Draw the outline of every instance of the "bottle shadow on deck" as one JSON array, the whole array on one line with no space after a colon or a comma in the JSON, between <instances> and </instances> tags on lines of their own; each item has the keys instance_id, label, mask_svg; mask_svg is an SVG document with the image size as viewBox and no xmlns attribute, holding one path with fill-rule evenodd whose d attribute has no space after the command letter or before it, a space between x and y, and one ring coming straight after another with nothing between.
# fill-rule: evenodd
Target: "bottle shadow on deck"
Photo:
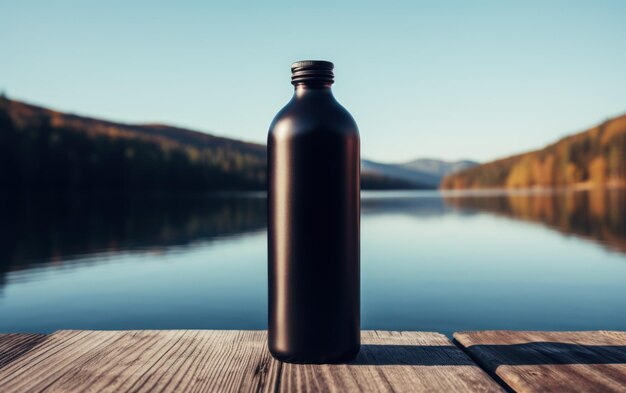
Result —
<instances>
[{"instance_id":1,"label":"bottle shadow on deck","mask_svg":"<svg viewBox=\"0 0 626 393\"><path fill-rule=\"evenodd\" d=\"M493 368L503 365L515 366L530 365L541 365L608 364L626 364L626 346L616 345L588 345L554 342L532 342L528 343L516 344L485 345L481 344L465 347L470 356L479 360L488 359L489 366Z\"/></svg>"},{"instance_id":2,"label":"bottle shadow on deck","mask_svg":"<svg viewBox=\"0 0 626 393\"><path fill-rule=\"evenodd\" d=\"M374 366L401 365L414 366L475 366L475 364L468 356L455 346L451 345L444 346L416 345L385 345L363 344L357 358L346 364L351 365Z\"/></svg>"}]
</instances>

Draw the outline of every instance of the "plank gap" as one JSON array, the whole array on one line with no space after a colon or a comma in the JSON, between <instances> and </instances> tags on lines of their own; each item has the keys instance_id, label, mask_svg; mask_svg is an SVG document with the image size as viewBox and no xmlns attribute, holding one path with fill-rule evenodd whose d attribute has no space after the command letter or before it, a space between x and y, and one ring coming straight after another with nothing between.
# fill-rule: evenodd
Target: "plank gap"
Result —
<instances>
[{"instance_id":1,"label":"plank gap","mask_svg":"<svg viewBox=\"0 0 626 393\"><path fill-rule=\"evenodd\" d=\"M480 367L484 371L496 382L508 393L516 393L508 384L487 366L481 359L470 352L458 341L454 337L451 342L462 351Z\"/></svg>"}]
</instances>

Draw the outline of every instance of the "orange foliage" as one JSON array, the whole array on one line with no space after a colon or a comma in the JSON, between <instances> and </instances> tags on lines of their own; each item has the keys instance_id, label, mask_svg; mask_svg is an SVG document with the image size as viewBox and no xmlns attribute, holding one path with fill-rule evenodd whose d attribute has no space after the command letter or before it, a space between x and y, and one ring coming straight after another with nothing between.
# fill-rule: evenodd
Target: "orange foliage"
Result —
<instances>
[{"instance_id":1,"label":"orange foliage","mask_svg":"<svg viewBox=\"0 0 626 393\"><path fill-rule=\"evenodd\" d=\"M617 184L626 182L626 115L605 122L598 126L583 132L563 138L557 142L542 149L502 159L457 172L443 179L441 187L447 189L474 188L514 188L571 186L582 183L600 186L610 181Z\"/></svg>"}]
</instances>

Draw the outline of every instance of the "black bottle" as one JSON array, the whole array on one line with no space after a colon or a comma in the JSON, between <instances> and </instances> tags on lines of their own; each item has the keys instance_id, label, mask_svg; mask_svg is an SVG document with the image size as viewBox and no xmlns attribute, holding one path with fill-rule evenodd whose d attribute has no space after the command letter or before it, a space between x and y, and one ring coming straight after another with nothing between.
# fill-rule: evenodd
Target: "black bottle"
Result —
<instances>
[{"instance_id":1,"label":"black bottle","mask_svg":"<svg viewBox=\"0 0 626 393\"><path fill-rule=\"evenodd\" d=\"M269 265L269 349L273 356L282 361L300 363L333 363L349 361L357 355L360 345L360 142L357 126L351 115L334 98L331 88L334 79L332 63L324 61L300 61L292 65L292 83L295 87L294 97L274 118L268 134L268 192L269 228L268 243Z\"/></svg>"}]
</instances>

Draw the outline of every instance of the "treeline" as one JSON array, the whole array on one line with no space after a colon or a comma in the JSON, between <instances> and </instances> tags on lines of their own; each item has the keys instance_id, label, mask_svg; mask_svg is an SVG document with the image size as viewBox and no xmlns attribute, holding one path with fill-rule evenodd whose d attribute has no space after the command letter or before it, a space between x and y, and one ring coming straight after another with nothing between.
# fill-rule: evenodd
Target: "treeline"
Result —
<instances>
[{"instance_id":1,"label":"treeline","mask_svg":"<svg viewBox=\"0 0 626 393\"><path fill-rule=\"evenodd\" d=\"M557 142L542 149L495 161L455 173L444 178L440 187L447 189L484 188L566 187L577 185L597 186L610 184L619 185L626 185L626 115L605 122L591 129L562 139Z\"/></svg>"},{"instance_id":2,"label":"treeline","mask_svg":"<svg viewBox=\"0 0 626 393\"><path fill-rule=\"evenodd\" d=\"M42 191L65 192L117 191L128 192L189 192L233 190L264 190L266 186L266 146L164 125L128 125L62 113L0 97L0 191L38 192ZM419 187L413 183L376 174L364 173L361 180L362 189L406 189Z\"/></svg>"},{"instance_id":3,"label":"treeline","mask_svg":"<svg viewBox=\"0 0 626 393\"><path fill-rule=\"evenodd\" d=\"M162 126L129 126L62 114L10 100L0 98L0 187L9 190L88 191L92 190L145 191L259 190L265 186L265 150L263 146L225 139L183 130L172 129Z\"/></svg>"},{"instance_id":4,"label":"treeline","mask_svg":"<svg viewBox=\"0 0 626 393\"><path fill-rule=\"evenodd\" d=\"M413 182L397 178L394 178L376 173L365 172L361 172L361 189L368 190L407 190L432 189L432 188Z\"/></svg>"}]
</instances>

